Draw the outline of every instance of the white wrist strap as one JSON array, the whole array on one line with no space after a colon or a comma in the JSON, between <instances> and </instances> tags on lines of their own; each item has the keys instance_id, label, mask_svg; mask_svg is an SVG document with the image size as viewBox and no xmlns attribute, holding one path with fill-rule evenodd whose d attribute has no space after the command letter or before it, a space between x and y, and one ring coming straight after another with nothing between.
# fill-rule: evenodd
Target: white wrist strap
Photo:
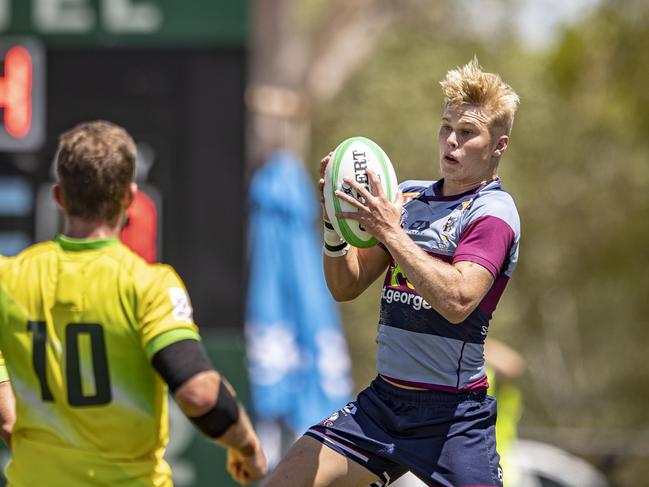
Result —
<instances>
[{"instance_id":1,"label":"white wrist strap","mask_svg":"<svg viewBox=\"0 0 649 487\"><path fill-rule=\"evenodd\" d=\"M341 238L341 237L336 231L331 223L325 220L324 219L323 235L325 244L332 246L338 246L346 242Z\"/></svg>"},{"instance_id":2,"label":"white wrist strap","mask_svg":"<svg viewBox=\"0 0 649 487\"><path fill-rule=\"evenodd\" d=\"M323 235L324 239L323 252L330 257L340 257L346 255L349 249L349 244L340 237L331 223L325 220L324 222Z\"/></svg>"},{"instance_id":3,"label":"white wrist strap","mask_svg":"<svg viewBox=\"0 0 649 487\"><path fill-rule=\"evenodd\" d=\"M348 243L344 242L339 250L332 250L329 248L327 248L327 244L323 244L323 253L328 256L331 257L340 257L344 256L348 253L350 246Z\"/></svg>"}]
</instances>

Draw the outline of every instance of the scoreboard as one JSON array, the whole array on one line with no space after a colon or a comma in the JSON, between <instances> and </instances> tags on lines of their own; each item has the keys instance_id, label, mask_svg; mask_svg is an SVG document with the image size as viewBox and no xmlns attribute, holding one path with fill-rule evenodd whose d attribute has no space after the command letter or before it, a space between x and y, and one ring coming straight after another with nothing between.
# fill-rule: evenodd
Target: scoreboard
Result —
<instances>
[{"instance_id":1,"label":"scoreboard","mask_svg":"<svg viewBox=\"0 0 649 487\"><path fill-rule=\"evenodd\" d=\"M34 35L44 40L47 45L122 46L221 46L240 46L247 36L247 18L248 2L244 0L0 0L0 35Z\"/></svg>"},{"instance_id":2,"label":"scoreboard","mask_svg":"<svg viewBox=\"0 0 649 487\"><path fill-rule=\"evenodd\" d=\"M45 72L44 51L42 45L37 40L23 39L0 39L0 62L2 69L0 76L0 108L2 115L0 121L0 151L31 151L40 149L44 141L45 131Z\"/></svg>"},{"instance_id":3,"label":"scoreboard","mask_svg":"<svg viewBox=\"0 0 649 487\"><path fill-rule=\"evenodd\" d=\"M158 205L158 235L159 259L174 266L188 285L196 311L196 318L203 328L239 329L243 328L245 191L244 160L244 104L247 22L247 1L241 0L25 0L0 0L0 227L0 254L11 255L32 243L53 237L61 228L60 215L50 196L53 179L52 162L60 133L85 120L106 119L126 127L138 145L138 182ZM213 191L218 180L220 190Z\"/></svg>"}]
</instances>

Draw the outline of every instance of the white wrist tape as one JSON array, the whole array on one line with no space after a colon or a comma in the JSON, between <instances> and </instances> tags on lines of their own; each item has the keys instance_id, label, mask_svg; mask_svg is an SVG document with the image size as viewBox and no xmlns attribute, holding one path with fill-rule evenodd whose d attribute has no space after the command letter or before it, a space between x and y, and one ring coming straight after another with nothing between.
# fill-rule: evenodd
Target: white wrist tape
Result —
<instances>
[{"instance_id":1,"label":"white wrist tape","mask_svg":"<svg viewBox=\"0 0 649 487\"><path fill-rule=\"evenodd\" d=\"M323 236L325 244L332 246L339 246L345 242L339 234L335 230L332 224L325 220L323 230Z\"/></svg>"},{"instance_id":2,"label":"white wrist tape","mask_svg":"<svg viewBox=\"0 0 649 487\"><path fill-rule=\"evenodd\" d=\"M331 223L325 220L323 232L324 242L323 251L327 256L334 257L340 257L346 255L349 249L349 244L338 235Z\"/></svg>"},{"instance_id":3,"label":"white wrist tape","mask_svg":"<svg viewBox=\"0 0 649 487\"><path fill-rule=\"evenodd\" d=\"M347 242L344 242L339 249L333 250L327 247L327 243L323 245L323 253L328 256L331 257L340 257L344 256L348 253L350 246Z\"/></svg>"}]
</instances>

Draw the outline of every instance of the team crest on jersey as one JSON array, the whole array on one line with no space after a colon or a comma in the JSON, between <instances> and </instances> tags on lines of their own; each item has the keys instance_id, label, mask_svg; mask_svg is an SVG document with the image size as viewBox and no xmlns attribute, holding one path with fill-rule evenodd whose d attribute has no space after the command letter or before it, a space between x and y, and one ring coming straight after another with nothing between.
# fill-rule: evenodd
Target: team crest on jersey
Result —
<instances>
[{"instance_id":1,"label":"team crest on jersey","mask_svg":"<svg viewBox=\"0 0 649 487\"><path fill-rule=\"evenodd\" d=\"M457 223L464 213L472 206L474 199L473 198L464 201L455 208L445 223L442 232L444 235L442 235L442 241L448 243L448 239L446 235L450 234L455 230ZM448 245L443 246L448 248Z\"/></svg>"},{"instance_id":2,"label":"team crest on jersey","mask_svg":"<svg viewBox=\"0 0 649 487\"><path fill-rule=\"evenodd\" d=\"M187 293L184 289L175 287L173 288L169 288L168 291L173 308L173 318L177 321L193 321L193 310Z\"/></svg>"},{"instance_id":3,"label":"team crest on jersey","mask_svg":"<svg viewBox=\"0 0 649 487\"><path fill-rule=\"evenodd\" d=\"M450 217L449 217L445 224L443 228L443 232L445 233L449 233L454 229L457 222L458 218L457 216L452 216Z\"/></svg>"}]
</instances>

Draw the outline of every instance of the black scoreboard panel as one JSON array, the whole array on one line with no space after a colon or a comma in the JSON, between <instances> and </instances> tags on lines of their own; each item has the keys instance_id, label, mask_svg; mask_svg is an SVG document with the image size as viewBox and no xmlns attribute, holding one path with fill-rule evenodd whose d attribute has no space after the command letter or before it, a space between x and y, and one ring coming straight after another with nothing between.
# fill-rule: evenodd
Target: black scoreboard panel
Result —
<instances>
[{"instance_id":1,"label":"black scoreboard panel","mask_svg":"<svg viewBox=\"0 0 649 487\"><path fill-rule=\"evenodd\" d=\"M23 155L0 148L0 191L5 178L12 177L22 181L23 187L32 198L34 209L22 210L20 215L0 215L0 228L15 247L20 244L20 235L32 238L38 233L34 223L40 208L36 196L51 180L51 163L60 133L83 121L105 119L123 125L133 136L139 145L146 146L153 163L146 182L157 189L161 197L162 261L173 265L187 284L193 301L196 321L202 327L237 328L242 326L244 294L243 273L245 191L244 186L244 48L53 48L46 49L47 64L45 132L42 147L34 152Z\"/></svg>"}]
</instances>

